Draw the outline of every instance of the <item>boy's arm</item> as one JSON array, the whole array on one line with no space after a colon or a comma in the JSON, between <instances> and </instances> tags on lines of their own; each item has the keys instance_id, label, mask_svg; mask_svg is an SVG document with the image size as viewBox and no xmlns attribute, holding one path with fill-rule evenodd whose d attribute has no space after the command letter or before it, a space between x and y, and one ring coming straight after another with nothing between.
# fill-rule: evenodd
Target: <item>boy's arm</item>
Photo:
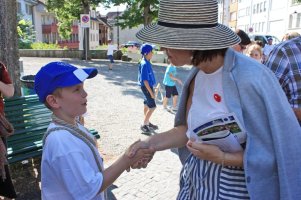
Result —
<instances>
[{"instance_id":1,"label":"boy's arm","mask_svg":"<svg viewBox=\"0 0 301 200\"><path fill-rule=\"evenodd\" d=\"M183 85L182 81L174 76L173 75L172 73L169 73L169 77L173 80L176 81L181 85Z\"/></svg>"},{"instance_id":2,"label":"boy's arm","mask_svg":"<svg viewBox=\"0 0 301 200\"><path fill-rule=\"evenodd\" d=\"M138 161L142 159L147 161L151 160L153 155L155 151L154 150L149 148L142 143L138 143L140 142L138 141L134 143L129 147L129 148L118 160L114 162L111 166L104 170L103 175L103 180L102 185L99 192L103 191L113 183L126 169L130 168L131 165L138 162ZM139 151L137 151L133 158L129 156L134 145L139 147Z\"/></svg>"},{"instance_id":3,"label":"boy's arm","mask_svg":"<svg viewBox=\"0 0 301 200\"><path fill-rule=\"evenodd\" d=\"M155 96L150 86L149 85L148 81L146 80L142 81L144 82L144 85L147 89L153 99L155 98Z\"/></svg>"}]
</instances>

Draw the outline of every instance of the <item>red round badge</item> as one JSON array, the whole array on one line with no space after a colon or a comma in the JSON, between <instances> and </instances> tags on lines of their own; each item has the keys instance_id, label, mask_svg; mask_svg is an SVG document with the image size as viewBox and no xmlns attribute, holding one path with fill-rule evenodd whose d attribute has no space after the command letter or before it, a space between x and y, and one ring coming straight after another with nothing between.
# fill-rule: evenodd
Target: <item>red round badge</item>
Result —
<instances>
[{"instance_id":1,"label":"red round badge","mask_svg":"<svg viewBox=\"0 0 301 200\"><path fill-rule=\"evenodd\" d=\"M220 95L215 93L214 96L215 101L217 102L221 102L221 96Z\"/></svg>"}]
</instances>

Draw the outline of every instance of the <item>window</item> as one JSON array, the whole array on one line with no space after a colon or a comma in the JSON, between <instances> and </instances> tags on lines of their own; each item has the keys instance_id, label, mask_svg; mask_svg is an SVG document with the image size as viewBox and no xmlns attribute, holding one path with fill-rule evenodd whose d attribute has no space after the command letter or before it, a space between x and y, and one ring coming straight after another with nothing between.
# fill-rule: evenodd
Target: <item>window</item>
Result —
<instances>
[{"instance_id":1,"label":"window","mask_svg":"<svg viewBox=\"0 0 301 200\"><path fill-rule=\"evenodd\" d=\"M232 12L231 14L230 12L230 21L235 21L237 18L237 13L236 12Z\"/></svg>"},{"instance_id":2,"label":"window","mask_svg":"<svg viewBox=\"0 0 301 200\"><path fill-rule=\"evenodd\" d=\"M254 5L253 8L253 14L257 13L256 12L256 5Z\"/></svg>"},{"instance_id":3,"label":"window","mask_svg":"<svg viewBox=\"0 0 301 200\"><path fill-rule=\"evenodd\" d=\"M260 5L260 13L263 12L263 2L261 2Z\"/></svg>"},{"instance_id":4,"label":"window","mask_svg":"<svg viewBox=\"0 0 301 200\"><path fill-rule=\"evenodd\" d=\"M31 15L32 15L32 7L28 4L26 4L26 14Z\"/></svg>"},{"instance_id":5,"label":"window","mask_svg":"<svg viewBox=\"0 0 301 200\"><path fill-rule=\"evenodd\" d=\"M249 16L250 14L250 7L247 7L246 10L246 16Z\"/></svg>"},{"instance_id":6,"label":"window","mask_svg":"<svg viewBox=\"0 0 301 200\"><path fill-rule=\"evenodd\" d=\"M256 8L256 13L260 13L258 12L260 11L259 4L256 4L257 10Z\"/></svg>"},{"instance_id":7,"label":"window","mask_svg":"<svg viewBox=\"0 0 301 200\"><path fill-rule=\"evenodd\" d=\"M46 23L46 19L45 15L42 15L41 17L42 25L45 25Z\"/></svg>"},{"instance_id":8,"label":"window","mask_svg":"<svg viewBox=\"0 0 301 200\"><path fill-rule=\"evenodd\" d=\"M21 3L19 1L17 4L17 12L18 14L22 14L22 12Z\"/></svg>"},{"instance_id":9,"label":"window","mask_svg":"<svg viewBox=\"0 0 301 200\"><path fill-rule=\"evenodd\" d=\"M265 13L266 9L266 1L264 1L264 5L263 10Z\"/></svg>"},{"instance_id":10,"label":"window","mask_svg":"<svg viewBox=\"0 0 301 200\"><path fill-rule=\"evenodd\" d=\"M301 26L300 22L301 20L301 13L298 13L296 23L296 28L300 28Z\"/></svg>"}]
</instances>

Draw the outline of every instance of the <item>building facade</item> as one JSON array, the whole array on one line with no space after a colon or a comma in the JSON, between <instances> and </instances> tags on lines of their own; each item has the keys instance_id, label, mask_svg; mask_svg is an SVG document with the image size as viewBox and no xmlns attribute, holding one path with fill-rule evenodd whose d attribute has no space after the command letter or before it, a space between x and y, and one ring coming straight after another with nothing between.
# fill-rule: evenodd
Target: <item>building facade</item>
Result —
<instances>
[{"instance_id":1,"label":"building facade","mask_svg":"<svg viewBox=\"0 0 301 200\"><path fill-rule=\"evenodd\" d=\"M224 22L223 24L227 25L233 29L241 29L250 34L269 34L274 35L280 39L285 33L295 31L301 33L301 4L294 0L219 0L219 13L226 13L229 9L229 20L228 24ZM228 4L229 8L225 8ZM226 17L226 14L221 15ZM218 21L223 22L222 19Z\"/></svg>"}]
</instances>

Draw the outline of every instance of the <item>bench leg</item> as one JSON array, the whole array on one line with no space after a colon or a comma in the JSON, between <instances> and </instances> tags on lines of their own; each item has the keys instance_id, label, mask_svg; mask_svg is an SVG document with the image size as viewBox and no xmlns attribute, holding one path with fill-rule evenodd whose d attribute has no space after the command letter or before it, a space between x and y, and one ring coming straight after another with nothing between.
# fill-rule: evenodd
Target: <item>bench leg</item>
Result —
<instances>
[{"instance_id":1,"label":"bench leg","mask_svg":"<svg viewBox=\"0 0 301 200\"><path fill-rule=\"evenodd\" d=\"M14 163L10 165L11 173L13 182L17 193L18 199L29 199L36 200L40 199L41 195L41 189L40 191L39 180L37 179L36 168L35 170L34 160L32 159L28 159L28 162L23 164L20 162Z\"/></svg>"}]
</instances>

